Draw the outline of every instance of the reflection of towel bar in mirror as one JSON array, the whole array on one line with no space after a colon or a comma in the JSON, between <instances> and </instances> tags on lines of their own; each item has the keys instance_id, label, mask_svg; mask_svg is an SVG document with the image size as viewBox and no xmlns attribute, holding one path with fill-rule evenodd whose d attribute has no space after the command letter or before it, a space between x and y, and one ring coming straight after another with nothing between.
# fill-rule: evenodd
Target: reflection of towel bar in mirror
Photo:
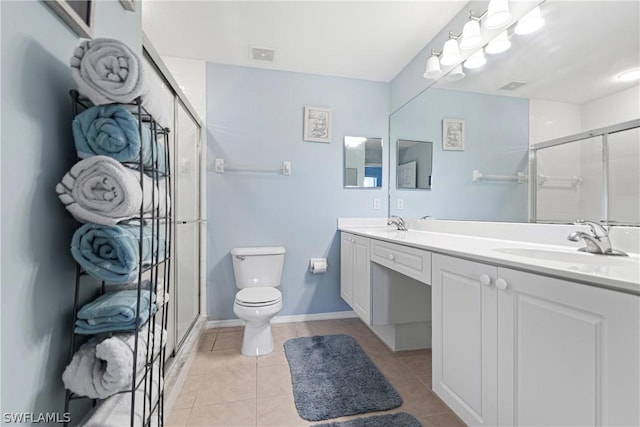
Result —
<instances>
[{"instance_id":1,"label":"reflection of towel bar in mirror","mask_svg":"<svg viewBox=\"0 0 640 427\"><path fill-rule=\"evenodd\" d=\"M472 176L473 182L486 181L495 181L516 182L522 184L527 182L527 175L522 172L518 172L517 175L492 175L483 173L478 170L473 170Z\"/></svg>"},{"instance_id":2,"label":"reflection of towel bar in mirror","mask_svg":"<svg viewBox=\"0 0 640 427\"><path fill-rule=\"evenodd\" d=\"M558 183L559 184L568 184L568 187L562 186L562 188L569 188L574 187L583 182L581 177L575 176L549 176L541 174L538 174L538 186L542 187L545 183L549 182L549 183L553 182L555 185L545 186L546 187L559 187Z\"/></svg>"},{"instance_id":3,"label":"reflection of towel bar in mirror","mask_svg":"<svg viewBox=\"0 0 640 427\"><path fill-rule=\"evenodd\" d=\"M252 165L243 165L225 164L224 158L218 158L214 160L213 170L217 173L234 172L265 173L280 173L283 175L291 175L291 162L287 161L283 161L281 168L265 168Z\"/></svg>"}]
</instances>

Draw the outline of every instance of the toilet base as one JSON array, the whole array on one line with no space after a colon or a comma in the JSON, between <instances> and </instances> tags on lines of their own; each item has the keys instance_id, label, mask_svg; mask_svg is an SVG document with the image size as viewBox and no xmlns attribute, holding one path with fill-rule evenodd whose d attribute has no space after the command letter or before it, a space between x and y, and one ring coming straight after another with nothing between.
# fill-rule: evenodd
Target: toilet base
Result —
<instances>
[{"instance_id":1,"label":"toilet base","mask_svg":"<svg viewBox=\"0 0 640 427\"><path fill-rule=\"evenodd\" d=\"M268 354L272 352L274 348L274 341L272 335L270 320L268 321L257 324L248 322L245 321L245 327L241 351L244 356L259 356Z\"/></svg>"}]
</instances>

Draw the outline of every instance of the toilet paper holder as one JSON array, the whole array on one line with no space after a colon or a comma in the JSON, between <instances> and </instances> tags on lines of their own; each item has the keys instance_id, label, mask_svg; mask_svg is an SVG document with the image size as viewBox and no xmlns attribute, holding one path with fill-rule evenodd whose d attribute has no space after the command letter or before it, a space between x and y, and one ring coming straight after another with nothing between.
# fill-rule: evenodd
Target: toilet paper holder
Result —
<instances>
[{"instance_id":1,"label":"toilet paper holder","mask_svg":"<svg viewBox=\"0 0 640 427\"><path fill-rule=\"evenodd\" d=\"M324 273L327 271L328 265L326 258L311 258L309 264L309 269L312 274L317 274Z\"/></svg>"}]
</instances>

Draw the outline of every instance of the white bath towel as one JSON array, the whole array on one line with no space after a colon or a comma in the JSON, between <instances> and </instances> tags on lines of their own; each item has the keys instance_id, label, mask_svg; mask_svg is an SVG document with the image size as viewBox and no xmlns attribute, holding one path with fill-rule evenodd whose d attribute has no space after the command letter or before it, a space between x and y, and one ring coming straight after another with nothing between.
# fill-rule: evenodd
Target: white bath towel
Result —
<instances>
[{"instance_id":1,"label":"white bath towel","mask_svg":"<svg viewBox=\"0 0 640 427\"><path fill-rule=\"evenodd\" d=\"M140 184L140 173L125 166L108 156L92 156L75 164L55 188L59 198L69 212L80 222L107 225L114 225L119 222L140 216L140 209L143 204L145 216L149 216L155 207L159 207L159 216L165 216L166 194L163 184L156 186L151 178L143 174L143 185ZM155 187L155 195L151 194Z\"/></svg>"},{"instance_id":2,"label":"white bath towel","mask_svg":"<svg viewBox=\"0 0 640 427\"><path fill-rule=\"evenodd\" d=\"M71 361L63 373L62 379L67 389L78 395L102 399L124 390L131 389L132 383L135 334L118 334L101 341L91 340L80 347L74 354ZM147 348L148 330L146 326L139 331L138 339L137 364L136 372L138 377L147 360ZM166 331L156 324L155 335L149 337L153 342L153 352L149 360L156 356L160 350L166 343Z\"/></svg>"},{"instance_id":3,"label":"white bath towel","mask_svg":"<svg viewBox=\"0 0 640 427\"><path fill-rule=\"evenodd\" d=\"M160 95L151 87L145 76L145 67L139 56L130 48L119 40L104 38L95 39L83 41L74 51L70 63L73 77L78 87L78 91L96 105L115 103L132 103L136 98L141 97L142 106L164 127L168 127L166 109L156 98Z\"/></svg>"},{"instance_id":4,"label":"white bath towel","mask_svg":"<svg viewBox=\"0 0 640 427\"><path fill-rule=\"evenodd\" d=\"M80 424L86 427L116 427L131 426L131 395L128 393L113 395L101 403L89 416L85 422ZM149 417L150 412L156 405L159 394L158 388L163 386L163 381L159 374L158 366L154 365L151 370L153 373L152 379L149 371L151 381L148 383L147 394L144 393L144 383L138 389L135 396L134 421L133 426L138 427L145 426L145 422ZM158 408L156 407L151 417L150 427L160 426L158 415Z\"/></svg>"}]
</instances>

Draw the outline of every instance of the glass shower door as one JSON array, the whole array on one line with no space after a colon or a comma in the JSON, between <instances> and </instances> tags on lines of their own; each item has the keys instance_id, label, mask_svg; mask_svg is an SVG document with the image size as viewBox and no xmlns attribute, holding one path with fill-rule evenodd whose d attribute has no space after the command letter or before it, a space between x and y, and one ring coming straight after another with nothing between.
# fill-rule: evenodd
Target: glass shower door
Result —
<instances>
[{"instance_id":1,"label":"glass shower door","mask_svg":"<svg viewBox=\"0 0 640 427\"><path fill-rule=\"evenodd\" d=\"M175 234L176 249L175 254L175 293L176 347L179 347L199 315L200 299L200 231L201 218L200 203L200 128L197 123L187 111L180 101L176 102L176 139L174 167L175 184L174 217L176 219Z\"/></svg>"}]
</instances>

